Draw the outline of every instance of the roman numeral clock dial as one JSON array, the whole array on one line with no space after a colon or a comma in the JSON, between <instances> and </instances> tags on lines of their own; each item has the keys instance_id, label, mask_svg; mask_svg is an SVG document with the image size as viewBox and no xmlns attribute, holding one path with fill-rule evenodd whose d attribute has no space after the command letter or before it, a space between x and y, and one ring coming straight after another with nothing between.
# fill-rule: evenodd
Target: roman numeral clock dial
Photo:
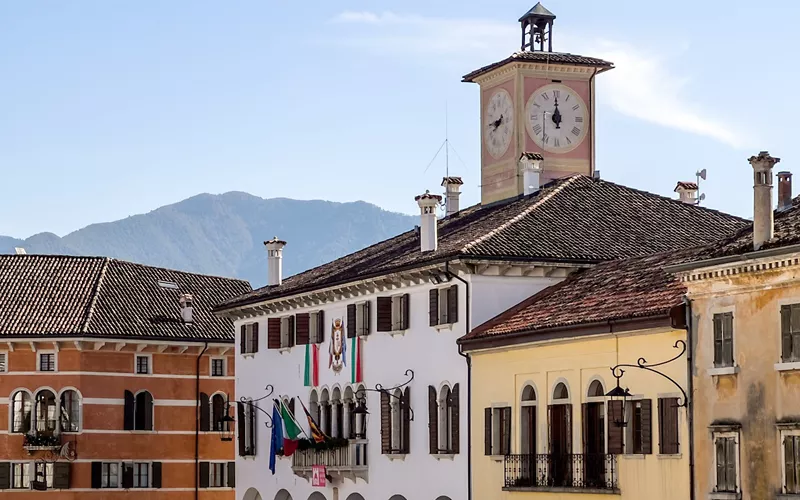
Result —
<instances>
[{"instance_id":1,"label":"roman numeral clock dial","mask_svg":"<svg viewBox=\"0 0 800 500\"><path fill-rule=\"evenodd\" d=\"M526 106L526 127L529 135L544 152L566 153L577 147L585 139L588 122L586 105L580 97L569 87L559 84L550 84L537 89L530 97Z\"/></svg>"},{"instance_id":2,"label":"roman numeral clock dial","mask_svg":"<svg viewBox=\"0 0 800 500\"><path fill-rule=\"evenodd\" d=\"M486 149L493 158L498 159L505 154L510 144L514 128L514 114L513 103L510 95L505 89L499 89L490 96L484 112L483 136Z\"/></svg>"}]
</instances>

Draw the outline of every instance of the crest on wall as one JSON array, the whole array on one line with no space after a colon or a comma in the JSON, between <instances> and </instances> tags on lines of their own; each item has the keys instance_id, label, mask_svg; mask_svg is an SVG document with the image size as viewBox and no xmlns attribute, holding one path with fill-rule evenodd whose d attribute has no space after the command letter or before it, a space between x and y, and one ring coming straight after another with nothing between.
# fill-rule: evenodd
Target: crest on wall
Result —
<instances>
[{"instance_id":1,"label":"crest on wall","mask_svg":"<svg viewBox=\"0 0 800 500\"><path fill-rule=\"evenodd\" d=\"M334 372L338 374L346 364L346 352L347 350L344 331L344 325L341 318L335 318L332 322L332 328L330 337L329 354L329 366Z\"/></svg>"}]
</instances>

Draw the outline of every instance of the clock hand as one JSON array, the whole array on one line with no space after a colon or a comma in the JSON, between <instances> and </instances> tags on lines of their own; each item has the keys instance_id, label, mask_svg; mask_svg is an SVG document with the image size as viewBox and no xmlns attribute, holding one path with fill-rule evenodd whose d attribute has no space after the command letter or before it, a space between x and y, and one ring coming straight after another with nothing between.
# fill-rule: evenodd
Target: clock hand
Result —
<instances>
[{"instance_id":1,"label":"clock hand","mask_svg":"<svg viewBox=\"0 0 800 500\"><path fill-rule=\"evenodd\" d=\"M556 96L554 107L554 111L551 118L554 123L555 123L555 127L556 129L560 129L560 124L562 121L562 117L560 111L558 107L558 100Z\"/></svg>"},{"instance_id":2,"label":"clock hand","mask_svg":"<svg viewBox=\"0 0 800 500\"><path fill-rule=\"evenodd\" d=\"M494 130L497 130L502 122L503 118L503 115L501 115L498 119L493 122L492 121L489 125L494 127Z\"/></svg>"}]
</instances>

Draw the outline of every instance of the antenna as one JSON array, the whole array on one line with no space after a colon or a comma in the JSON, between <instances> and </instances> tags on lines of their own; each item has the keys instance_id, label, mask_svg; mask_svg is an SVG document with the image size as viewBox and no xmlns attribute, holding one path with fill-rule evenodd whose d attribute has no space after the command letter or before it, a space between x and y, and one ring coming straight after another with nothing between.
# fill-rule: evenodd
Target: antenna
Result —
<instances>
[{"instance_id":1,"label":"antenna","mask_svg":"<svg viewBox=\"0 0 800 500\"><path fill-rule=\"evenodd\" d=\"M700 185L700 180L707 180L707 171L704 167L702 170L696 172L697 183L698 191L698 197L696 203L698 205L704 200L706 196L704 193L702 194L699 193Z\"/></svg>"}]
</instances>

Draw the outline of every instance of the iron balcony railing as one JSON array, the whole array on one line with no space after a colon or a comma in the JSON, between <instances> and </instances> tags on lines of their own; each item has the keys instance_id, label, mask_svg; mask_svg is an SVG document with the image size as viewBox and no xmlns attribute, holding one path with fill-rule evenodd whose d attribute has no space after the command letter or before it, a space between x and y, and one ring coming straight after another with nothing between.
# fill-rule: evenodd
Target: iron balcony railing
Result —
<instances>
[{"instance_id":1,"label":"iron balcony railing","mask_svg":"<svg viewBox=\"0 0 800 500\"><path fill-rule=\"evenodd\" d=\"M320 451L310 449L296 451L292 456L292 468L295 474L304 477L310 478L313 466L325 466L327 474L334 476L340 475L346 477L358 477L365 478L368 470L367 453L368 440L363 439L351 439L346 446L338 448Z\"/></svg>"},{"instance_id":2,"label":"iron balcony railing","mask_svg":"<svg viewBox=\"0 0 800 500\"><path fill-rule=\"evenodd\" d=\"M618 475L617 456L610 454L565 454L561 455L539 454L519 454L504 456L505 488L527 488L544 487L616 490L618 486Z\"/></svg>"}]
</instances>

